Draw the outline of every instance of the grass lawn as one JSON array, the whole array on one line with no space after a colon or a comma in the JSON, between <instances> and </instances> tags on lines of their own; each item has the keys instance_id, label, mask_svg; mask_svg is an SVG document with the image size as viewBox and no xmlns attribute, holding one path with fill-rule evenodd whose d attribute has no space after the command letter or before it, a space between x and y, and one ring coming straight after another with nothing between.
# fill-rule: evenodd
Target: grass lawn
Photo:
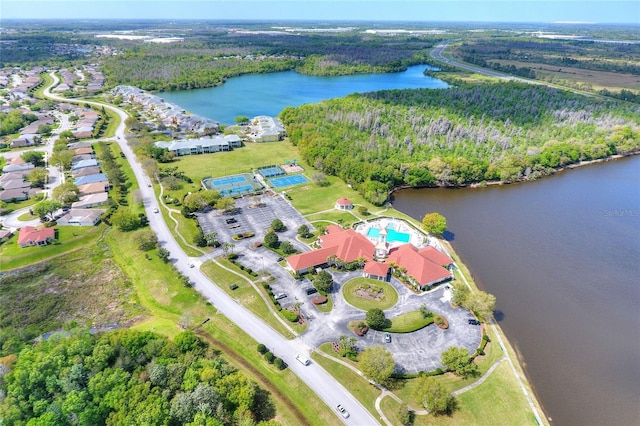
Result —
<instances>
[{"instance_id":1,"label":"grass lawn","mask_svg":"<svg viewBox=\"0 0 640 426\"><path fill-rule=\"evenodd\" d=\"M20 221L29 221L33 220L38 219L38 216L32 214L28 212L25 213L17 217L19 218L16 218Z\"/></svg>"},{"instance_id":2,"label":"grass lawn","mask_svg":"<svg viewBox=\"0 0 640 426\"><path fill-rule=\"evenodd\" d=\"M343 296L348 303L356 307L365 311L374 308L378 308L384 310L394 306L398 300L398 293L390 284L377 280L362 277L358 277L350 280L342 286L342 292ZM360 288L377 293L381 291L383 295L379 301L368 299L354 294L355 291Z\"/></svg>"},{"instance_id":3,"label":"grass lawn","mask_svg":"<svg viewBox=\"0 0 640 426\"><path fill-rule=\"evenodd\" d=\"M232 297L266 323L287 338L293 338L292 333L283 326L273 315L268 308L263 300L249 282L235 274L222 268L213 262L207 262L202 265L201 270L215 283ZM235 290L231 290L230 285L235 283L239 287ZM232 268L236 268L229 262L224 260L226 266Z\"/></svg>"},{"instance_id":4,"label":"grass lawn","mask_svg":"<svg viewBox=\"0 0 640 426\"><path fill-rule=\"evenodd\" d=\"M10 203L6 203L4 210L9 210L7 211L11 212L27 207L32 206L39 202L40 201L38 198L34 197L29 199L22 201Z\"/></svg>"},{"instance_id":5,"label":"grass lawn","mask_svg":"<svg viewBox=\"0 0 640 426\"><path fill-rule=\"evenodd\" d=\"M246 143L242 148L237 148L232 151L178 157L175 161L163 166L176 167L198 183L205 177L216 177L241 173L251 173L254 169L275 164L285 164L286 160L300 159L297 149L287 141L267 143ZM305 169L306 174L306 166L301 164Z\"/></svg>"},{"instance_id":6,"label":"grass lawn","mask_svg":"<svg viewBox=\"0 0 640 426\"><path fill-rule=\"evenodd\" d=\"M325 297L327 297L327 302L323 304L319 305L314 305L317 310L321 312L326 313L330 312L333 308L333 303L332 298L330 294L329 294Z\"/></svg>"},{"instance_id":7,"label":"grass lawn","mask_svg":"<svg viewBox=\"0 0 640 426\"><path fill-rule=\"evenodd\" d=\"M19 247L17 243L18 237L17 233L12 236L9 240L4 242L0 247L0 271L5 271L37 263L65 253L95 245L105 229L107 225L101 224L94 227L55 227L58 239L56 243L45 246L28 247L24 248Z\"/></svg>"},{"instance_id":8,"label":"grass lawn","mask_svg":"<svg viewBox=\"0 0 640 426\"><path fill-rule=\"evenodd\" d=\"M390 327L383 329L387 332L400 333L408 333L419 330L433 323L433 316L427 316L426 319L419 310L417 311L410 311L390 319L391 323Z\"/></svg>"},{"instance_id":9,"label":"grass lawn","mask_svg":"<svg viewBox=\"0 0 640 426\"><path fill-rule=\"evenodd\" d=\"M332 210L333 211L314 213L304 216L316 227L316 223L323 222L325 226L332 224L338 224L345 227L350 227L354 223L360 221L355 217L347 212Z\"/></svg>"},{"instance_id":10,"label":"grass lawn","mask_svg":"<svg viewBox=\"0 0 640 426\"><path fill-rule=\"evenodd\" d=\"M321 366L347 389L375 418L379 417L375 408L375 401L380 394L380 390L372 385L362 376L348 368L340 364L313 352L311 356L314 362ZM344 407L348 410L350 407Z\"/></svg>"}]
</instances>

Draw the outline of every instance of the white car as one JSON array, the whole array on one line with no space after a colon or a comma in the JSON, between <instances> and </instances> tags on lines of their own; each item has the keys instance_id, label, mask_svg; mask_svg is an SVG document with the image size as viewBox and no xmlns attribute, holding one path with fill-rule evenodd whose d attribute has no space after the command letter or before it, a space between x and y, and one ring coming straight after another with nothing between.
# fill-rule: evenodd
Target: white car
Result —
<instances>
[{"instance_id":1,"label":"white car","mask_svg":"<svg viewBox=\"0 0 640 426\"><path fill-rule=\"evenodd\" d=\"M350 415L346 409L341 405L337 405L336 408L337 411L341 414L343 418L347 419Z\"/></svg>"},{"instance_id":2,"label":"white car","mask_svg":"<svg viewBox=\"0 0 640 426\"><path fill-rule=\"evenodd\" d=\"M154 208L153 211L153 213L159 213L159 212L158 208Z\"/></svg>"}]
</instances>

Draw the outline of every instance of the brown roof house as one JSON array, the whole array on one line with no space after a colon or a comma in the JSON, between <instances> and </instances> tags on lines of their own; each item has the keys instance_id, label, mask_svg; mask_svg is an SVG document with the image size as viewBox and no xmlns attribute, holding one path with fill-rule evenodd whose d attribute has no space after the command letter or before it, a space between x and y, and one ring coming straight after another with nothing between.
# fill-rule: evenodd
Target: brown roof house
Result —
<instances>
[{"instance_id":1,"label":"brown roof house","mask_svg":"<svg viewBox=\"0 0 640 426\"><path fill-rule=\"evenodd\" d=\"M101 215L107 210L93 209L71 209L63 216L56 221L59 226L93 226L97 224L100 220Z\"/></svg>"}]
</instances>

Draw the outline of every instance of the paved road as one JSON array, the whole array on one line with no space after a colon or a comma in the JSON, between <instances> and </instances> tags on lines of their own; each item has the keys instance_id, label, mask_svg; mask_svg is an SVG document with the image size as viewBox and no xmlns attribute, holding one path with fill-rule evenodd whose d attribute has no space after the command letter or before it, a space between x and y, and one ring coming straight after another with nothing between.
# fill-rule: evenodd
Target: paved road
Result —
<instances>
[{"instance_id":1,"label":"paved road","mask_svg":"<svg viewBox=\"0 0 640 426\"><path fill-rule=\"evenodd\" d=\"M338 404L343 405L349 412L351 416L347 419L338 418L348 425L374 425L379 423L340 383L314 362L306 367L296 361L295 354L309 351L299 340L287 340L230 297L207 278L198 268L188 268L189 259L186 253L180 248L160 214L154 214L153 209L158 207L153 188L148 186L149 180L125 139L125 121L128 116L124 111L110 105L87 101L67 99L51 94L48 87L44 94L55 100L74 103L82 102L104 107L118 114L121 120L114 139L120 146L133 171L142 194L150 227L156 232L160 245L171 252L171 260L179 271L190 278L194 287L224 315L255 340L264 344L277 356L283 359L292 371L297 375L332 409ZM54 86L58 81L53 71ZM247 348L248 351L256 348Z\"/></svg>"}]
</instances>

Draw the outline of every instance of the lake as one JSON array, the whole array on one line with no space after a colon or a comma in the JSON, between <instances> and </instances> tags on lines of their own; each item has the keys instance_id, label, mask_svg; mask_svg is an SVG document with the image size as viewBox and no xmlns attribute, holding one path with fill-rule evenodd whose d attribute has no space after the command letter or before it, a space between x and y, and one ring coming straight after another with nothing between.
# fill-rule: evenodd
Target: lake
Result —
<instances>
[{"instance_id":1,"label":"lake","mask_svg":"<svg viewBox=\"0 0 640 426\"><path fill-rule=\"evenodd\" d=\"M405 190L395 194L393 206L419 220L426 212L437 211L447 217L450 240L480 287L496 296L499 323L523 359L527 373L547 414L557 425L637 425L640 418L640 156L569 170L531 183L472 189L435 189Z\"/></svg>"},{"instance_id":2,"label":"lake","mask_svg":"<svg viewBox=\"0 0 640 426\"><path fill-rule=\"evenodd\" d=\"M485 290L496 295L499 322L526 364L526 371L547 414L559 425L637 425L640 418L640 220L640 156L566 171L533 183L474 189L407 190L395 194L394 207L419 219L428 211L439 211L447 217L453 245L473 273L477 283ZM447 84L422 74L423 66L415 66L402 73L335 77L310 77L291 72L245 76L231 79L220 87L159 94L164 98L190 111L224 123L233 123L235 116L276 115L284 108L344 96L350 93L399 88L446 88Z\"/></svg>"},{"instance_id":3,"label":"lake","mask_svg":"<svg viewBox=\"0 0 640 426\"><path fill-rule=\"evenodd\" d=\"M384 74L373 74L327 77L308 76L292 71L241 76L227 80L223 85L210 88L158 93L159 96L193 113L227 124L233 124L235 117L242 115L253 117L259 115L277 116L286 106L297 106L307 103L313 103L328 99L342 97L352 93L361 93L385 89L422 88L431 88L435 89L449 87L445 82L426 76L422 72L429 66L423 65L411 66L404 72Z\"/></svg>"}]
</instances>

